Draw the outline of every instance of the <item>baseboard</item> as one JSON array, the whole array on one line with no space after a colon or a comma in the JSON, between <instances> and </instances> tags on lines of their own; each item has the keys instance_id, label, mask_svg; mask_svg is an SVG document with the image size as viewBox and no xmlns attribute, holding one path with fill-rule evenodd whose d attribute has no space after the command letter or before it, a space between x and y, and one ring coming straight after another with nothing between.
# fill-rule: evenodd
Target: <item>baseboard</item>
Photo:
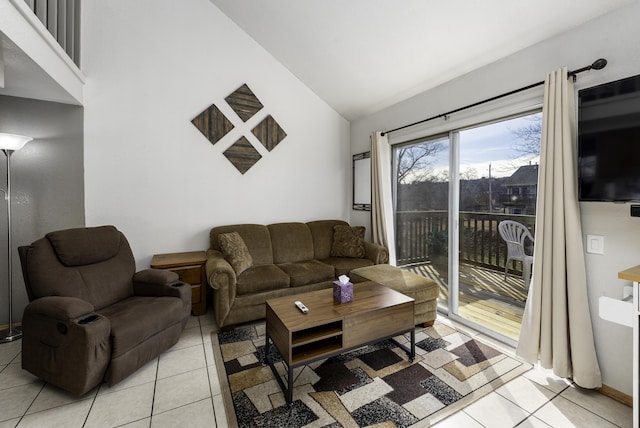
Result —
<instances>
[{"instance_id":1,"label":"baseboard","mask_svg":"<svg viewBox=\"0 0 640 428\"><path fill-rule=\"evenodd\" d=\"M622 392L610 387L606 385L602 385L602 386L599 390L600 393L625 405L629 407L633 407L633 397Z\"/></svg>"},{"instance_id":2,"label":"baseboard","mask_svg":"<svg viewBox=\"0 0 640 428\"><path fill-rule=\"evenodd\" d=\"M4 324L0 325L0 331L7 329L8 329L8 324ZM13 325L14 328L20 328L21 326L21 322L14 322Z\"/></svg>"}]
</instances>

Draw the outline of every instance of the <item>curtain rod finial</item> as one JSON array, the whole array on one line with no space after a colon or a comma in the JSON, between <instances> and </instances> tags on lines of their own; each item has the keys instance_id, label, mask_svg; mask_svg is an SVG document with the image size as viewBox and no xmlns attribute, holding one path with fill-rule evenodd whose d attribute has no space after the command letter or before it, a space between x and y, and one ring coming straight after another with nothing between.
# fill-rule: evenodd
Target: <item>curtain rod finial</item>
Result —
<instances>
[{"instance_id":1,"label":"curtain rod finial","mask_svg":"<svg viewBox=\"0 0 640 428\"><path fill-rule=\"evenodd\" d=\"M599 58L592 63L591 68L598 70L603 69L607 64L607 60L603 58Z\"/></svg>"}]
</instances>

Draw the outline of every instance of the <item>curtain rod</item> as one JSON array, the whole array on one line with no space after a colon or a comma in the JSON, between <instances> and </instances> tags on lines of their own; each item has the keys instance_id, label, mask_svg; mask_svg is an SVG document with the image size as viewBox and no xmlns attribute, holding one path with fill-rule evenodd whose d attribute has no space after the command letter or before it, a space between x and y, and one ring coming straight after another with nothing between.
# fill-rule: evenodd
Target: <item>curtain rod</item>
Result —
<instances>
[{"instance_id":1,"label":"curtain rod","mask_svg":"<svg viewBox=\"0 0 640 428\"><path fill-rule=\"evenodd\" d=\"M380 133L383 135L400 130L436 119L448 116L455 113L483 104L508 96L539 86L544 85L545 81L541 81L536 83L495 96L469 105L452 110L451 111L434 116L406 125L387 131ZM577 74L593 69L598 70L603 69L607 64L607 60L602 58L596 60L590 65L568 72L568 76L571 77L575 80Z\"/></svg>"}]
</instances>

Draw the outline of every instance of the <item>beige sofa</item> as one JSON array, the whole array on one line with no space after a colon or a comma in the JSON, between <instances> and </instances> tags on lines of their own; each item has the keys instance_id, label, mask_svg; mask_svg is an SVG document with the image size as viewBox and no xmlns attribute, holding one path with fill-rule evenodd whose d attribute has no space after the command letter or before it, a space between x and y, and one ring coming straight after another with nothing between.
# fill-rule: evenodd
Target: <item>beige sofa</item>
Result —
<instances>
[{"instance_id":1,"label":"beige sofa","mask_svg":"<svg viewBox=\"0 0 640 428\"><path fill-rule=\"evenodd\" d=\"M218 325L222 327L265 318L265 303L268 299L331 287L334 280L343 273L347 275L354 269L388 262L388 252L384 247L363 241L364 227L350 227L346 222L339 220L323 220L304 223L294 222L265 225L243 224L214 227L210 232L210 245L206 267L207 282L213 290L213 308ZM349 237L351 233L360 237L345 243L345 234ZM242 256L238 257L238 248L228 244L230 240L239 245ZM357 249L357 242L361 243L361 248Z\"/></svg>"}]
</instances>

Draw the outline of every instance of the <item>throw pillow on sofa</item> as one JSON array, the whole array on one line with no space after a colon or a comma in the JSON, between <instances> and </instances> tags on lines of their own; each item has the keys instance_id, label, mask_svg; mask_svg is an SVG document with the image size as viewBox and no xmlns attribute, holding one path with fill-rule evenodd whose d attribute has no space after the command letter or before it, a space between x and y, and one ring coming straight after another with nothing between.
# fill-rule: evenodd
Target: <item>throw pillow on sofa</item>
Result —
<instances>
[{"instance_id":1,"label":"throw pillow on sofa","mask_svg":"<svg viewBox=\"0 0 640 428\"><path fill-rule=\"evenodd\" d=\"M237 232L232 232L218 235L218 241L224 256L231 265L237 276L253 265L253 260L243 239Z\"/></svg>"},{"instance_id":2,"label":"throw pillow on sofa","mask_svg":"<svg viewBox=\"0 0 640 428\"><path fill-rule=\"evenodd\" d=\"M334 234L331 252L331 257L340 257L363 258L365 255L364 239L365 231L365 226L354 226L336 225L334 228Z\"/></svg>"}]
</instances>

